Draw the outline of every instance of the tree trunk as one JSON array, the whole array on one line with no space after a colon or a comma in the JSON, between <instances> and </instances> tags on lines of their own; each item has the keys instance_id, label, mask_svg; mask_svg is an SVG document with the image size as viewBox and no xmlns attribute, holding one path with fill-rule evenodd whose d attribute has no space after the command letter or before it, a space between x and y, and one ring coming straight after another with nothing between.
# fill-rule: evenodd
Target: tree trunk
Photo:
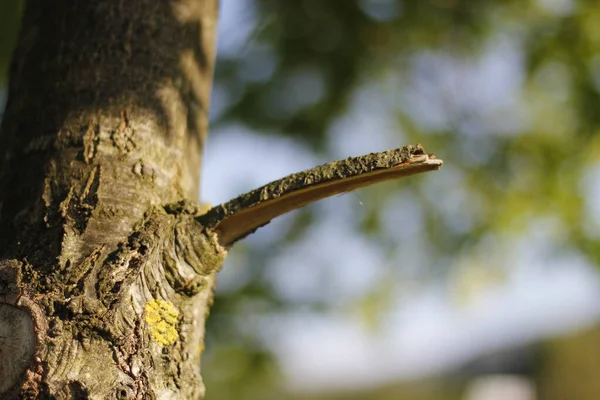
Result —
<instances>
[{"instance_id":1,"label":"tree trunk","mask_svg":"<svg viewBox=\"0 0 600 400\"><path fill-rule=\"evenodd\" d=\"M27 1L20 39L11 70L9 94L0 140L0 359L0 397L125 399L142 398L200 398L204 392L199 370L204 325L215 282L225 251L193 222L194 207L168 206L198 196L201 149L206 138L210 87L212 82L217 0L135 1L95 0Z\"/></svg>"},{"instance_id":2,"label":"tree trunk","mask_svg":"<svg viewBox=\"0 0 600 400\"><path fill-rule=\"evenodd\" d=\"M201 151L207 134L208 107L213 68L217 0L88 0L29 1L27 5L20 39L12 66L8 101L0 136L0 398L98 399L196 399L204 396L200 367L205 322L213 296L216 275L230 246L277 216L322 198L381 181L438 169L442 163L417 145L326 164L276 181L208 211L194 202L198 194Z\"/></svg>"}]
</instances>

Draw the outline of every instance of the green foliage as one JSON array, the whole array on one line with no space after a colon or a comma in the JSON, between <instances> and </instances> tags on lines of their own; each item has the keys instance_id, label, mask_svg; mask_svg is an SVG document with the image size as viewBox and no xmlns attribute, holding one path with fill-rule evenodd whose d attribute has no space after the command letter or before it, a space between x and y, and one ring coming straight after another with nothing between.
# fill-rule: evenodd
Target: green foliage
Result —
<instances>
[{"instance_id":1,"label":"green foliage","mask_svg":"<svg viewBox=\"0 0 600 400\"><path fill-rule=\"evenodd\" d=\"M600 326L596 325L592 328L546 342L542 348L542 354L543 362L537 377L539 384L539 398L554 400L569 398L575 398L583 400L592 400L600 397L600 383L596 378L600 372Z\"/></svg>"},{"instance_id":2,"label":"green foliage","mask_svg":"<svg viewBox=\"0 0 600 400\"><path fill-rule=\"evenodd\" d=\"M22 0L4 0L0 2L0 90L6 87L8 75L8 69L14 46L16 42L22 9Z\"/></svg>"},{"instance_id":3,"label":"green foliage","mask_svg":"<svg viewBox=\"0 0 600 400\"><path fill-rule=\"evenodd\" d=\"M260 129L275 129L308 141L319 148L323 145L324 133L333 118L343 112L350 96L356 87L368 76L379 73L388 62L397 63L399 59L417 49L441 47L447 45L476 46L488 28L488 20L495 11L496 2L487 0L475 2L433 1L420 2L414 1L348 1L344 0L283 2L276 0L259 0L257 4L260 22L252 41L246 51L232 59L221 57L216 79L224 84L232 97L239 99L220 120L227 121L233 118ZM249 65L257 64L257 58L264 57L265 48L276 55L276 67L270 76L262 81L244 80L242 70ZM289 98L302 97L303 88L294 86L294 80L302 80L306 74L324 87L312 100L293 102Z\"/></svg>"}]
</instances>

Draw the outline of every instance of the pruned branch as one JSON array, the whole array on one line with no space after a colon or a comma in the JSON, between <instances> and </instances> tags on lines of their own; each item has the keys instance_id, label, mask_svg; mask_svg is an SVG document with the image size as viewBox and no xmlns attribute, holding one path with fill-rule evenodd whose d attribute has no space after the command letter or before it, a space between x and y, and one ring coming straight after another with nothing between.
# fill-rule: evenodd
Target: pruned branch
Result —
<instances>
[{"instance_id":1,"label":"pruned branch","mask_svg":"<svg viewBox=\"0 0 600 400\"><path fill-rule=\"evenodd\" d=\"M267 224L274 218L313 202L327 197L346 192L387 180L396 179L420 173L439 169L443 163L432 154L427 154L420 145L409 145L401 148L327 163L274 181L213 208L197 219L207 229L216 233L222 246L229 247L239 240L252 233L257 229Z\"/></svg>"}]
</instances>

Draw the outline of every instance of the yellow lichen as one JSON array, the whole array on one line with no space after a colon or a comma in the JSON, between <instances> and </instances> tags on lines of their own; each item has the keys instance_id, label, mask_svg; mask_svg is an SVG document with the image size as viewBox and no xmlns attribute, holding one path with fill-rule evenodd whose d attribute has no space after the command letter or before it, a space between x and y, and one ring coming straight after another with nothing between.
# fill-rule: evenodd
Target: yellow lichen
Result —
<instances>
[{"instance_id":1,"label":"yellow lichen","mask_svg":"<svg viewBox=\"0 0 600 400\"><path fill-rule=\"evenodd\" d=\"M145 305L145 320L150 328L152 338L161 346L166 346L175 342L179 337L176 327L178 319L179 311L174 307L172 303L160 300L152 300Z\"/></svg>"}]
</instances>

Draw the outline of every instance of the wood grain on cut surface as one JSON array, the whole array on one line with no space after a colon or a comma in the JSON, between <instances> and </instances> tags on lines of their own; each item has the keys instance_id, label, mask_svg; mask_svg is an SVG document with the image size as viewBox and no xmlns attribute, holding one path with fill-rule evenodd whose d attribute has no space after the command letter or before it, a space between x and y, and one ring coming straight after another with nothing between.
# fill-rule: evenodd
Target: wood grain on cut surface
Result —
<instances>
[{"instance_id":1,"label":"wood grain on cut surface","mask_svg":"<svg viewBox=\"0 0 600 400\"><path fill-rule=\"evenodd\" d=\"M228 247L278 216L323 198L342 193L384 181L439 169L443 161L436 159L434 155L426 153L420 145L409 145L397 149L331 162L279 179L213 208L199 218L199 222L207 229L215 232L222 246Z\"/></svg>"}]
</instances>

